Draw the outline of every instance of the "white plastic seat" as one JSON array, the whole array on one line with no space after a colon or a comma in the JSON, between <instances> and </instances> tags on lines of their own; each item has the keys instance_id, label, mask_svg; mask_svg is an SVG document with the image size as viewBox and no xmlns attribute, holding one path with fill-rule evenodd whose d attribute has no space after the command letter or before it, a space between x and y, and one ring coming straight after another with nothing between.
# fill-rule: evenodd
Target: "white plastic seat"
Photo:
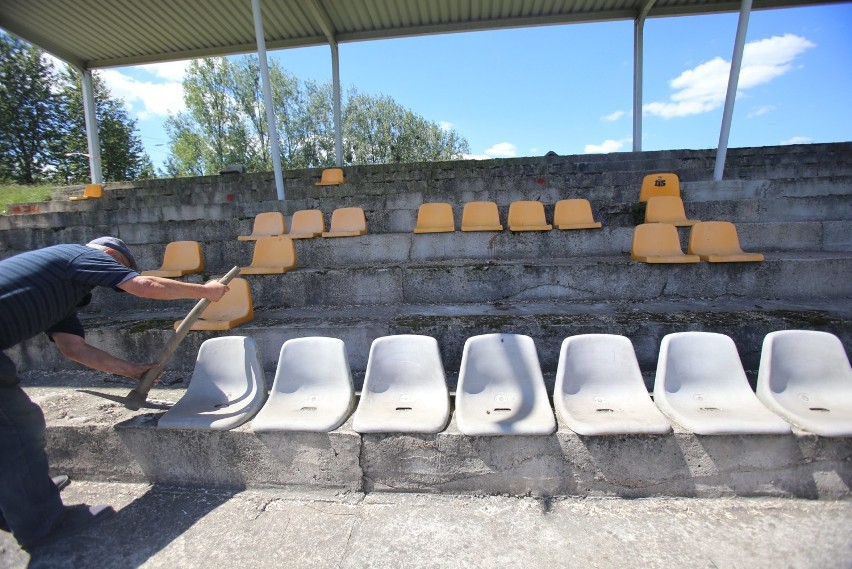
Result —
<instances>
[{"instance_id":1,"label":"white plastic seat","mask_svg":"<svg viewBox=\"0 0 852 569\"><path fill-rule=\"evenodd\" d=\"M288 340L281 348L275 379L267 402L252 422L251 427L254 432L293 431L330 432L342 425L350 415L354 407L355 397L351 372L344 342L336 338L320 337L307 337Z\"/></svg>"},{"instance_id":2,"label":"white plastic seat","mask_svg":"<svg viewBox=\"0 0 852 569\"><path fill-rule=\"evenodd\" d=\"M758 398L770 409L798 427L825 437L852 437L852 369L842 343L838 337L826 332L797 330L771 332L764 338L756 390Z\"/></svg>"},{"instance_id":3,"label":"white plastic seat","mask_svg":"<svg viewBox=\"0 0 852 569\"><path fill-rule=\"evenodd\" d=\"M433 337L417 335L395 335L378 338L371 345L362 393L353 417L353 429L360 433L396 432L403 433L437 433L445 428L449 419L449 393L437 342Z\"/></svg>"},{"instance_id":4,"label":"white plastic seat","mask_svg":"<svg viewBox=\"0 0 852 569\"><path fill-rule=\"evenodd\" d=\"M654 404L645 385L631 341L625 336L605 334L586 334L566 338L562 343L556 375L553 399L557 416L571 429L581 435L640 434L663 434L671 431L671 425Z\"/></svg>"},{"instance_id":5,"label":"white plastic seat","mask_svg":"<svg viewBox=\"0 0 852 569\"><path fill-rule=\"evenodd\" d=\"M761 434L785 434L791 431L789 424L773 413L759 401L749 385L733 340L726 335L706 332L683 332L666 335L663 339L660 350L654 388L655 403L668 418L688 430L700 435Z\"/></svg>"},{"instance_id":6,"label":"white plastic seat","mask_svg":"<svg viewBox=\"0 0 852 569\"><path fill-rule=\"evenodd\" d=\"M251 338L239 336L227 336L205 340L200 347L192 377L184 396L161 417L158 424L159 428L227 430L237 427L251 419L263 406L266 396L265 377L255 342Z\"/></svg>"},{"instance_id":7,"label":"white plastic seat","mask_svg":"<svg viewBox=\"0 0 852 569\"><path fill-rule=\"evenodd\" d=\"M473 436L494 435L545 435L553 433L556 429L555 417L550 405L534 342L529 336L513 334L487 334L468 338L464 346L456 395L456 420L459 430L464 434Z\"/></svg>"}]
</instances>

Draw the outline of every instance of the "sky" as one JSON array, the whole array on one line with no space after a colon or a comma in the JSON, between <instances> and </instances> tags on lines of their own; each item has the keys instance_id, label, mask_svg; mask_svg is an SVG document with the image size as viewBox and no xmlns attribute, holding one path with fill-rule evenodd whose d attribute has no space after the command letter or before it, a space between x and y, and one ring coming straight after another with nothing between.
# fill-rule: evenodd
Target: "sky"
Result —
<instances>
[{"instance_id":1,"label":"sky","mask_svg":"<svg viewBox=\"0 0 852 569\"><path fill-rule=\"evenodd\" d=\"M472 159L543 155L549 151L568 154L632 151L633 21L624 21L447 34L339 44L342 89L352 86L365 93L388 96L424 118L456 131L469 142ZM729 144L735 147L852 140L852 3L751 12ZM718 144L738 14L726 14L647 19L644 30L643 150L715 148ZM182 80L188 61L99 70L114 96L123 98L137 124L142 142L157 167L162 165L168 155L168 137L162 124L169 114L183 110ZM331 81L331 57L328 45L267 52L285 69L302 80Z\"/></svg>"}]
</instances>

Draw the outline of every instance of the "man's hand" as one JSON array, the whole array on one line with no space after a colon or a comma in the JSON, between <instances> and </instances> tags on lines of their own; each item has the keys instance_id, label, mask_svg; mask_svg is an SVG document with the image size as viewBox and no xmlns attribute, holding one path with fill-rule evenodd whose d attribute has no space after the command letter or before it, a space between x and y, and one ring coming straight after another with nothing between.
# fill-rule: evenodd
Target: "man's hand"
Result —
<instances>
[{"instance_id":1,"label":"man's hand","mask_svg":"<svg viewBox=\"0 0 852 569\"><path fill-rule=\"evenodd\" d=\"M220 300L230 289L227 285L222 284L216 280L212 280L205 283L204 288L205 288L204 297L205 298L213 302Z\"/></svg>"},{"instance_id":2,"label":"man's hand","mask_svg":"<svg viewBox=\"0 0 852 569\"><path fill-rule=\"evenodd\" d=\"M131 378L139 381L145 373L154 368L158 366L158 364L133 364L133 369L132 373ZM161 383L162 371L157 377L154 382L156 384Z\"/></svg>"}]
</instances>

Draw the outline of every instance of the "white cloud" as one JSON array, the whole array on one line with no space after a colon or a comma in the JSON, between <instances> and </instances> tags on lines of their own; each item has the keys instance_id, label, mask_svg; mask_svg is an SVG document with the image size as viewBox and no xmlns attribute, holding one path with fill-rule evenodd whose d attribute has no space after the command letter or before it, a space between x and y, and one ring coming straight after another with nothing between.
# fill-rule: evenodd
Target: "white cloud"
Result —
<instances>
[{"instance_id":1,"label":"white cloud","mask_svg":"<svg viewBox=\"0 0 852 569\"><path fill-rule=\"evenodd\" d=\"M776 107L772 105L764 105L756 108L747 114L747 118L753 118L767 114L775 110Z\"/></svg>"},{"instance_id":2,"label":"white cloud","mask_svg":"<svg viewBox=\"0 0 852 569\"><path fill-rule=\"evenodd\" d=\"M139 119L143 120L153 117L166 117L170 113L176 113L185 110L183 95L182 78L189 62L171 62L167 63L140 66L135 69L151 76L150 80L137 78L116 69L105 69L98 72L109 88L113 96L124 99L131 111L136 112Z\"/></svg>"},{"instance_id":3,"label":"white cloud","mask_svg":"<svg viewBox=\"0 0 852 569\"><path fill-rule=\"evenodd\" d=\"M466 154L462 157L467 160L487 160L492 158L493 157L483 154Z\"/></svg>"},{"instance_id":4,"label":"white cloud","mask_svg":"<svg viewBox=\"0 0 852 569\"><path fill-rule=\"evenodd\" d=\"M632 140L631 138L623 138L625 139L617 140L609 139L605 141L600 145L590 144L585 145L584 149L584 153L590 154L615 152L621 150L624 146L626 144Z\"/></svg>"},{"instance_id":5,"label":"white cloud","mask_svg":"<svg viewBox=\"0 0 852 569\"><path fill-rule=\"evenodd\" d=\"M644 105L643 110L645 114L668 118L681 117L704 113L717 109L724 104L730 70L730 62L720 57L716 57L711 60L685 71L669 83L674 92L668 102L654 102ZM792 61L806 50L816 46L805 38L791 34L786 34L748 43L744 46L743 60L738 85L738 95L747 90L767 83L789 72L793 68Z\"/></svg>"},{"instance_id":6,"label":"white cloud","mask_svg":"<svg viewBox=\"0 0 852 569\"><path fill-rule=\"evenodd\" d=\"M490 158L509 157L515 157L517 154L517 150L515 145L508 142L500 142L484 151L485 155Z\"/></svg>"},{"instance_id":7,"label":"white cloud","mask_svg":"<svg viewBox=\"0 0 852 569\"><path fill-rule=\"evenodd\" d=\"M439 127L442 131L447 132L451 131L454 127L454 124L450 122L446 121L439 121Z\"/></svg>"},{"instance_id":8,"label":"white cloud","mask_svg":"<svg viewBox=\"0 0 852 569\"><path fill-rule=\"evenodd\" d=\"M601 120L605 122L614 122L618 120L627 113L622 110L618 110L606 115L601 117Z\"/></svg>"},{"instance_id":9,"label":"white cloud","mask_svg":"<svg viewBox=\"0 0 852 569\"><path fill-rule=\"evenodd\" d=\"M811 143L813 141L811 138L802 136L795 136L791 138L781 142L780 144L784 145L805 144Z\"/></svg>"}]
</instances>

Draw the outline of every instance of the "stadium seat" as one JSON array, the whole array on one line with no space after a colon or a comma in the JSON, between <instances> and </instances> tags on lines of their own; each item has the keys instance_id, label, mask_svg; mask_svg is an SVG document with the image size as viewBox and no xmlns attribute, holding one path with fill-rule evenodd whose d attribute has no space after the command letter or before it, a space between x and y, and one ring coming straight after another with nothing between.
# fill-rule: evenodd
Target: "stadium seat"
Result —
<instances>
[{"instance_id":1,"label":"stadium seat","mask_svg":"<svg viewBox=\"0 0 852 569\"><path fill-rule=\"evenodd\" d=\"M252 422L251 427L254 432L295 431L318 432L330 432L341 426L354 410L355 396L352 377L345 346L342 340L326 337L305 337L286 341L281 348L275 378L266 404Z\"/></svg>"},{"instance_id":2,"label":"stadium seat","mask_svg":"<svg viewBox=\"0 0 852 569\"><path fill-rule=\"evenodd\" d=\"M191 274L199 273L204 270L204 264L202 250L200 244L196 241L177 241L166 244L163 261L160 268L156 270L143 271L141 274L145 276L154 276L170 278L180 277Z\"/></svg>"},{"instance_id":3,"label":"stadium seat","mask_svg":"<svg viewBox=\"0 0 852 569\"><path fill-rule=\"evenodd\" d=\"M790 425L768 409L760 402L748 383L736 346L731 338L722 334L706 332L682 332L665 335L661 343L654 387L654 400L662 412L672 421L697 435L778 434L791 433Z\"/></svg>"},{"instance_id":4,"label":"stadium seat","mask_svg":"<svg viewBox=\"0 0 852 569\"><path fill-rule=\"evenodd\" d=\"M625 336L605 334L585 334L566 338L562 344L557 368L553 399L557 416L572 430L582 435L644 434L663 434L671 431L671 425L653 403L646 388L631 341Z\"/></svg>"},{"instance_id":5,"label":"stadium seat","mask_svg":"<svg viewBox=\"0 0 852 569\"><path fill-rule=\"evenodd\" d=\"M659 196L670 196L681 197L679 179L677 175L673 173L659 173L657 174L651 174L644 176L640 191L639 202L646 202L650 197Z\"/></svg>"},{"instance_id":6,"label":"stadium seat","mask_svg":"<svg viewBox=\"0 0 852 569\"><path fill-rule=\"evenodd\" d=\"M293 241L287 236L272 236L259 238L255 243L251 265L240 269L240 274L244 275L251 274L282 274L296 267L296 255Z\"/></svg>"},{"instance_id":7,"label":"stadium seat","mask_svg":"<svg viewBox=\"0 0 852 569\"><path fill-rule=\"evenodd\" d=\"M560 200L555 204L553 224L557 229L562 230L589 229L598 228L602 226L601 222L594 221L590 203L587 199L568 199Z\"/></svg>"},{"instance_id":8,"label":"stadium seat","mask_svg":"<svg viewBox=\"0 0 852 569\"><path fill-rule=\"evenodd\" d=\"M241 324L252 320L254 316L253 305L248 282L241 278L235 278L228 284L229 290L218 302L211 302L202 313L200 318L193 324L190 330L228 330ZM182 320L173 323L176 330Z\"/></svg>"},{"instance_id":9,"label":"stadium seat","mask_svg":"<svg viewBox=\"0 0 852 569\"><path fill-rule=\"evenodd\" d=\"M295 212L292 217L290 231L287 236L292 239L304 239L318 237L325 231L325 223L322 211L317 209L310 210L300 210Z\"/></svg>"},{"instance_id":10,"label":"stadium seat","mask_svg":"<svg viewBox=\"0 0 852 569\"><path fill-rule=\"evenodd\" d=\"M515 201L510 204L508 215L508 226L510 231L548 231L552 229L552 225L547 223L543 203L536 201Z\"/></svg>"},{"instance_id":11,"label":"stadium seat","mask_svg":"<svg viewBox=\"0 0 852 569\"><path fill-rule=\"evenodd\" d=\"M246 236L242 235L238 236L238 240L243 241L256 240L262 237L281 235L286 233L286 223L284 215L280 212L265 212L257 215L254 221L252 233Z\"/></svg>"},{"instance_id":12,"label":"stadium seat","mask_svg":"<svg viewBox=\"0 0 852 569\"><path fill-rule=\"evenodd\" d=\"M79 201L91 199L98 199L103 197L103 185L99 184L89 184L85 186L83 194L80 196L75 196L69 197L69 201Z\"/></svg>"},{"instance_id":13,"label":"stadium seat","mask_svg":"<svg viewBox=\"0 0 852 569\"><path fill-rule=\"evenodd\" d=\"M680 241L676 227L670 224L662 223L650 223L636 226L633 235L631 249L631 260L649 263L698 263L701 259L696 255L685 255L681 248Z\"/></svg>"},{"instance_id":14,"label":"stadium seat","mask_svg":"<svg viewBox=\"0 0 852 569\"><path fill-rule=\"evenodd\" d=\"M702 260L710 262L760 262L764 260L764 256L759 253L746 253L741 249L736 228L733 223L724 221L706 221L695 224L691 229L688 244L688 252L692 255L698 255Z\"/></svg>"},{"instance_id":15,"label":"stadium seat","mask_svg":"<svg viewBox=\"0 0 852 569\"><path fill-rule=\"evenodd\" d=\"M185 393L159 420L158 428L213 430L227 430L235 428L250 420L263 406L266 398L265 378L260 356L253 338L239 336L226 336L206 340L201 344L192 376Z\"/></svg>"},{"instance_id":16,"label":"stadium seat","mask_svg":"<svg viewBox=\"0 0 852 569\"><path fill-rule=\"evenodd\" d=\"M419 206L416 226L414 230L415 234L426 233L454 232L455 229L453 209L449 203L424 203Z\"/></svg>"},{"instance_id":17,"label":"stadium seat","mask_svg":"<svg viewBox=\"0 0 852 569\"><path fill-rule=\"evenodd\" d=\"M757 381L756 395L767 407L797 427L825 437L852 437L852 369L843 344L837 336L826 332L798 330L786 330L769 333L764 339Z\"/></svg>"},{"instance_id":18,"label":"stadium seat","mask_svg":"<svg viewBox=\"0 0 852 569\"><path fill-rule=\"evenodd\" d=\"M339 208L334 210L331 217L331 226L328 232L323 232L321 237L330 237L328 238L358 236L367 234L367 225L364 210L359 207L348 207L346 208Z\"/></svg>"},{"instance_id":19,"label":"stadium seat","mask_svg":"<svg viewBox=\"0 0 852 569\"><path fill-rule=\"evenodd\" d=\"M396 432L401 433L436 433L444 429L448 423L450 410L449 395L437 341L433 337L417 335L396 335L377 338L371 345L361 398L353 416L353 429L360 433Z\"/></svg>"},{"instance_id":20,"label":"stadium seat","mask_svg":"<svg viewBox=\"0 0 852 569\"><path fill-rule=\"evenodd\" d=\"M327 168L322 171L321 180L315 183L316 186L339 185L344 183L344 174L342 168Z\"/></svg>"},{"instance_id":21,"label":"stadium seat","mask_svg":"<svg viewBox=\"0 0 852 569\"><path fill-rule=\"evenodd\" d=\"M461 231L502 231L504 227L500 224L499 213L496 203L491 201L475 201L464 204L461 227Z\"/></svg>"},{"instance_id":22,"label":"stadium seat","mask_svg":"<svg viewBox=\"0 0 852 569\"><path fill-rule=\"evenodd\" d=\"M545 435L553 433L556 428L555 417L550 405L534 341L527 335L498 333L481 335L468 338L464 345L456 395L456 420L458 428L463 434L474 436L505 435Z\"/></svg>"},{"instance_id":23,"label":"stadium seat","mask_svg":"<svg viewBox=\"0 0 852 569\"><path fill-rule=\"evenodd\" d=\"M700 221L696 220L687 219L683 202L681 198L676 196L655 196L648 199L645 211L645 223L668 223L677 226L692 226Z\"/></svg>"}]
</instances>

